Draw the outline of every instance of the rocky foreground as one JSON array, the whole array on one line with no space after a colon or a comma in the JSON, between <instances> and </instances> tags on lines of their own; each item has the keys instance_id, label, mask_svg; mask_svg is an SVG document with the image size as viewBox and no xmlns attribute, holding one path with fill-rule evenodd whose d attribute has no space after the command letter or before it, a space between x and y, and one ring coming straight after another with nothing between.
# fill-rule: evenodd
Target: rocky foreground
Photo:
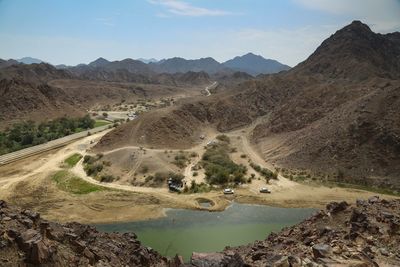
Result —
<instances>
[{"instance_id":1,"label":"rocky foreground","mask_svg":"<svg viewBox=\"0 0 400 267\"><path fill-rule=\"evenodd\" d=\"M179 266L179 259L177 256L178 264L166 258L149 248L144 247L136 238L136 234L128 233L123 234L98 232L94 227L77 223L58 224L41 219L38 213L28 210L23 210L15 208L0 200L0 266L100 266L105 267L128 266Z\"/></svg>"},{"instance_id":2,"label":"rocky foreground","mask_svg":"<svg viewBox=\"0 0 400 267\"><path fill-rule=\"evenodd\" d=\"M226 266L279 266L283 267L310 266L351 266L355 267L380 266L400 266L400 200L381 200L377 197L372 197L366 201L360 200L354 205L350 205L345 202L327 204L326 211L320 211L310 218L297 225L286 228L278 234L270 234L265 241L257 241L253 244L232 248L227 247L222 253L193 253L189 264L184 264L181 258L167 259L151 249L141 245L134 234L101 233L91 226L75 223L61 224L49 222L40 218L38 213L9 206L0 200L0 266L171 266L213 267Z\"/></svg>"},{"instance_id":3,"label":"rocky foreground","mask_svg":"<svg viewBox=\"0 0 400 267\"><path fill-rule=\"evenodd\" d=\"M382 266L400 266L400 199L391 201L381 200L377 197L372 197L366 201L360 200L352 206L344 202L337 203L333 202L327 205L326 211L321 211L310 218L297 225L283 229L279 234L272 233L263 241L257 241L251 245L232 248L227 247L224 252L208 254L194 253L192 257L192 265L197 266L277 266L281 267L314 266L351 266L355 267Z\"/></svg>"}]
</instances>

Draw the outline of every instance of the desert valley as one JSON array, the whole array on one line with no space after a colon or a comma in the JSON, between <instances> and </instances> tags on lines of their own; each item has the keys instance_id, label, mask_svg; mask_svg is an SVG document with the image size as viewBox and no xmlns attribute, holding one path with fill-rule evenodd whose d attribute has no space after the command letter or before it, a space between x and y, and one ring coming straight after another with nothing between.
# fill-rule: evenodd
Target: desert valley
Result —
<instances>
[{"instance_id":1,"label":"desert valley","mask_svg":"<svg viewBox=\"0 0 400 267\"><path fill-rule=\"evenodd\" d=\"M190 60L178 57L159 60L127 59L111 61L101 57L87 64L55 65L34 58L0 59L0 266L400 266L400 32L378 34L362 21L353 21L324 40L307 59L292 67L274 60L250 53L220 63L211 57Z\"/></svg>"}]
</instances>

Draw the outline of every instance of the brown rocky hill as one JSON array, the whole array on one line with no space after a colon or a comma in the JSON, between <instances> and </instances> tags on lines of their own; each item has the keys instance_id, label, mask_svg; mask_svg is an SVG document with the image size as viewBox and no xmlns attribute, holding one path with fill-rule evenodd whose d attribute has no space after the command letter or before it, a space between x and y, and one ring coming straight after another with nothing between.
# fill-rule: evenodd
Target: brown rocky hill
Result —
<instances>
[{"instance_id":1,"label":"brown rocky hill","mask_svg":"<svg viewBox=\"0 0 400 267\"><path fill-rule=\"evenodd\" d=\"M17 64L20 62L17 61L12 59L8 60L6 60L0 59L0 68L2 68Z\"/></svg>"},{"instance_id":2,"label":"brown rocky hill","mask_svg":"<svg viewBox=\"0 0 400 267\"><path fill-rule=\"evenodd\" d=\"M4 68L0 68L0 79L13 79L20 80L26 82L39 84L37 83L44 83L50 80L59 79L66 79L75 78L72 74L67 71L57 69L51 65L46 63L41 63L39 64L14 64Z\"/></svg>"},{"instance_id":3,"label":"brown rocky hill","mask_svg":"<svg viewBox=\"0 0 400 267\"><path fill-rule=\"evenodd\" d=\"M178 147L187 147L195 142L204 127L212 127L220 131L226 131L248 125L263 115L265 120L255 128L251 138L265 158L280 167L292 169L303 169L318 178L344 182L380 185L400 191L400 155L399 151L400 139L399 99L400 95L400 58L399 33L381 35L373 32L361 22L355 21L337 32L322 43L308 59L286 73L262 76L255 80L247 81L224 92L200 101L193 101L162 114L148 114L152 119L149 124L141 120L132 122L119 129L118 136L112 137L117 132L106 135L97 147L99 150L126 145L143 136L147 145ZM126 141L119 140L122 135Z\"/></svg>"},{"instance_id":4,"label":"brown rocky hill","mask_svg":"<svg viewBox=\"0 0 400 267\"><path fill-rule=\"evenodd\" d=\"M80 116L84 114L83 110L74 99L61 89L45 84L38 84L26 82L16 79L2 79L0 82L0 127L3 127L21 119L42 121L48 119L65 116Z\"/></svg>"},{"instance_id":5,"label":"brown rocky hill","mask_svg":"<svg viewBox=\"0 0 400 267\"><path fill-rule=\"evenodd\" d=\"M327 78L334 78L332 79L344 78L352 82L356 82L374 77L396 79L400 79L400 33L398 32L387 34L380 34L372 32L368 26L358 21L354 21L349 25L340 30L324 41L310 57L305 61L301 63L292 70L293 73L297 73L303 75L312 74L320 74Z\"/></svg>"}]
</instances>

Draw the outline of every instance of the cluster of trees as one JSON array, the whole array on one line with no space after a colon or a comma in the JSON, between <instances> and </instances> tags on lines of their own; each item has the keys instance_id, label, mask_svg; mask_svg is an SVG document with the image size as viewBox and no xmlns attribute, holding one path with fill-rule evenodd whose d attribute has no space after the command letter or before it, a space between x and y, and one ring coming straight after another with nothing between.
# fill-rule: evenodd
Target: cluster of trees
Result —
<instances>
[{"instance_id":1,"label":"cluster of trees","mask_svg":"<svg viewBox=\"0 0 400 267\"><path fill-rule=\"evenodd\" d=\"M8 153L32 146L40 144L75 133L84 130L93 128L96 122L87 115L81 118L67 118L65 117L37 124L32 121L27 121L14 124L11 128L6 129L0 133L0 154Z\"/></svg>"},{"instance_id":2,"label":"cluster of trees","mask_svg":"<svg viewBox=\"0 0 400 267\"><path fill-rule=\"evenodd\" d=\"M218 144L210 147L207 150L203 155L202 160L202 164L205 170L206 179L208 183L213 184L241 183L246 182L245 176L247 172L247 168L243 165L239 165L235 163L230 159L229 154L229 148L227 144Z\"/></svg>"}]
</instances>

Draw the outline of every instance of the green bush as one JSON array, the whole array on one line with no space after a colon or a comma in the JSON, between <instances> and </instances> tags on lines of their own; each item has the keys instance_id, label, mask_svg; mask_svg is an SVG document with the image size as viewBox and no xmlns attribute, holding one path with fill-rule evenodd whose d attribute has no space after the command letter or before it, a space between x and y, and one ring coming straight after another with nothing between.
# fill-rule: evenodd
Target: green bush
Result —
<instances>
[{"instance_id":1,"label":"green bush","mask_svg":"<svg viewBox=\"0 0 400 267\"><path fill-rule=\"evenodd\" d=\"M92 176L95 177L98 173L102 171L103 167L103 165L101 164L87 164L84 168L85 171L88 176Z\"/></svg>"},{"instance_id":2,"label":"green bush","mask_svg":"<svg viewBox=\"0 0 400 267\"><path fill-rule=\"evenodd\" d=\"M225 144L219 144L208 147L202 158L202 164L204 168L207 181L211 184L226 184L232 182L241 182L243 178L247 171L247 169L245 166L236 164L231 160L228 153L230 148Z\"/></svg>"}]
</instances>

